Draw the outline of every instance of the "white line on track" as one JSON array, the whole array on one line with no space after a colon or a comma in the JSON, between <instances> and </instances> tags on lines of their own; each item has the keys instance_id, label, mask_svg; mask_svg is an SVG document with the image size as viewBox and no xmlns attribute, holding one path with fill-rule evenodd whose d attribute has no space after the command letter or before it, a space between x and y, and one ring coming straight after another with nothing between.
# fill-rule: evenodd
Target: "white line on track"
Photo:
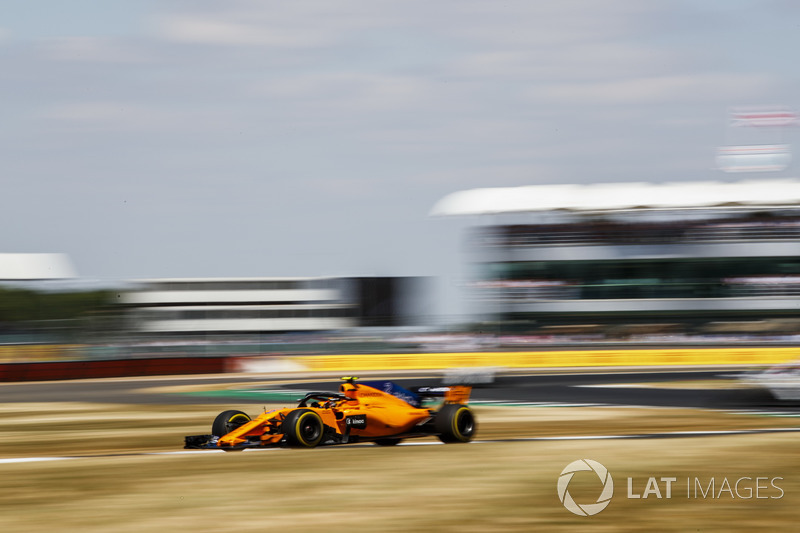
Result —
<instances>
[{"instance_id":1,"label":"white line on track","mask_svg":"<svg viewBox=\"0 0 800 533\"><path fill-rule=\"evenodd\" d=\"M18 458L0 459L0 464L24 463L37 462L59 461L80 458L78 457L24 457L22 458Z\"/></svg>"},{"instance_id":2,"label":"white line on track","mask_svg":"<svg viewBox=\"0 0 800 533\"><path fill-rule=\"evenodd\" d=\"M625 405L619 406L612 404L590 403L563 403L543 402L523 401L501 400L474 400L469 403L472 405L480 405L489 407L496 406L507 407L505 406L518 407L634 407Z\"/></svg>"},{"instance_id":3,"label":"white line on track","mask_svg":"<svg viewBox=\"0 0 800 533\"><path fill-rule=\"evenodd\" d=\"M535 437L511 437L504 439L477 440L469 444L482 444L516 442L576 441L592 440L653 439L710 437L776 433L795 433L800 432L800 428L761 428L759 429L724 430L694 431L682 431L655 433L648 433L621 435L590 435ZM47 462L79 459L146 456L205 455L212 453L222 454L227 453L223 450L180 450L165 452L122 453L79 456L47 457L25 457L0 459L0 465L7 464L38 462ZM362 443L339 446L326 447L323 449L350 449L358 447L373 447L372 443ZM443 445L439 442L423 441L402 443L397 446L420 446ZM285 449L284 448L251 448L243 452L254 452L277 451Z\"/></svg>"}]
</instances>

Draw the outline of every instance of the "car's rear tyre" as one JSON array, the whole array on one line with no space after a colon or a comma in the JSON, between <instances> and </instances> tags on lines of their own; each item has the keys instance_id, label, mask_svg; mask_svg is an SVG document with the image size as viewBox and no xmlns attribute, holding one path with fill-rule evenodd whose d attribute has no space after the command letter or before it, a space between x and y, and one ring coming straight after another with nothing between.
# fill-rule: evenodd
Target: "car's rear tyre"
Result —
<instances>
[{"instance_id":1,"label":"car's rear tyre","mask_svg":"<svg viewBox=\"0 0 800 533\"><path fill-rule=\"evenodd\" d=\"M398 444L403 440L400 438L381 438L374 441L375 444L381 446L393 446Z\"/></svg>"},{"instance_id":2,"label":"car's rear tyre","mask_svg":"<svg viewBox=\"0 0 800 533\"><path fill-rule=\"evenodd\" d=\"M434 420L434 427L440 440L445 443L468 442L472 439L476 429L476 423L474 415L469 407L459 404L446 404L439 410Z\"/></svg>"},{"instance_id":3,"label":"car's rear tyre","mask_svg":"<svg viewBox=\"0 0 800 533\"><path fill-rule=\"evenodd\" d=\"M221 437L236 429L252 419L244 412L237 410L229 410L221 413L216 417L212 425L212 433L214 436Z\"/></svg>"},{"instance_id":4,"label":"car's rear tyre","mask_svg":"<svg viewBox=\"0 0 800 533\"><path fill-rule=\"evenodd\" d=\"M317 446L322 441L324 430L324 426L321 417L314 411L307 409L296 409L288 414L282 423L281 430L286 437L287 443L292 446L305 447L311 448Z\"/></svg>"}]
</instances>

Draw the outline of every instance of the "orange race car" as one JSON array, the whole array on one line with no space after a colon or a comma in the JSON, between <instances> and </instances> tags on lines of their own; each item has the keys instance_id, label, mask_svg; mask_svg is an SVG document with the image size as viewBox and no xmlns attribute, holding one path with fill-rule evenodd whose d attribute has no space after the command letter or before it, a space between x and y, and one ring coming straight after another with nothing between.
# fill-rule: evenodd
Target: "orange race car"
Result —
<instances>
[{"instance_id":1,"label":"orange race car","mask_svg":"<svg viewBox=\"0 0 800 533\"><path fill-rule=\"evenodd\" d=\"M466 442L472 440L476 427L475 415L467 405L471 390L469 386L423 387L408 390L391 381L356 382L356 377L346 377L338 392L309 392L301 399L297 407L269 410L252 419L242 411L230 410L220 413L213 422L211 435L185 436L185 449L220 449L228 451L274 446L311 447L369 441L381 445L395 445L405 438L428 436L436 436L445 443ZM438 400L436 407L424 406L434 398Z\"/></svg>"}]
</instances>

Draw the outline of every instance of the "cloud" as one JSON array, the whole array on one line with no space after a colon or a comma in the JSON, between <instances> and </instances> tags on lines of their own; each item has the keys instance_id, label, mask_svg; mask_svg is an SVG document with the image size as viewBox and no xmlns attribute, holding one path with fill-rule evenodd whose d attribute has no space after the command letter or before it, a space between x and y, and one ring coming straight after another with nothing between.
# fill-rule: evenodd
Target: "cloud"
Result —
<instances>
[{"instance_id":1,"label":"cloud","mask_svg":"<svg viewBox=\"0 0 800 533\"><path fill-rule=\"evenodd\" d=\"M652 1L645 6L623 0L611 0L600 3L583 0L552 2L531 2L527 0L510 0L499 4L477 0L446 1L433 3L422 0L400 2L389 0L339 0L334 6L326 0L312 0L301 2L282 2L265 0L261 2L227 2L205 10L199 9L162 15L156 23L156 33L168 41L184 43L235 46L258 46L300 48L330 46L357 40L364 35L378 39L397 30L414 31L421 35L435 35L443 41L488 49L508 49L537 47L554 49L578 43L597 42L620 35L641 32L643 16L656 17L660 7Z\"/></svg>"},{"instance_id":2,"label":"cloud","mask_svg":"<svg viewBox=\"0 0 800 533\"><path fill-rule=\"evenodd\" d=\"M171 112L161 110L153 106L130 102L114 101L97 101L93 102L83 102L52 105L40 111L38 115L41 119L56 121L86 128L117 131L124 130L136 130L162 128L180 122Z\"/></svg>"},{"instance_id":3,"label":"cloud","mask_svg":"<svg viewBox=\"0 0 800 533\"><path fill-rule=\"evenodd\" d=\"M504 2L499 9L497 3L477 1L452 3L447 10L450 19L444 29L446 33L470 41L480 43L481 47L512 49L527 48L539 48L543 51L556 51L562 47L585 43L599 43L637 35L646 31L650 21L657 19L664 7L658 2L639 3L622 0L598 2L583 0L565 0L557 2L532 2L528 0L513 0Z\"/></svg>"},{"instance_id":4,"label":"cloud","mask_svg":"<svg viewBox=\"0 0 800 533\"><path fill-rule=\"evenodd\" d=\"M267 27L252 23L219 20L197 17L173 17L161 22L161 31L163 36L169 40L182 43L237 46L253 45L275 47L306 48L322 46L330 43L331 35L326 32L320 32L313 28Z\"/></svg>"},{"instance_id":5,"label":"cloud","mask_svg":"<svg viewBox=\"0 0 800 533\"><path fill-rule=\"evenodd\" d=\"M576 80L625 78L663 72L665 68L680 68L680 55L672 51L666 51L644 46L640 43L581 43L544 51L538 48L526 48L484 51L467 55L454 62L451 68L452 75L469 79L520 80Z\"/></svg>"},{"instance_id":6,"label":"cloud","mask_svg":"<svg viewBox=\"0 0 800 533\"><path fill-rule=\"evenodd\" d=\"M667 75L606 81L588 81L580 83L559 83L545 84L528 90L528 97L531 102L573 105L616 105L657 104L673 102L723 102L732 99L749 100L774 89L776 82L771 76L759 74L709 73Z\"/></svg>"},{"instance_id":7,"label":"cloud","mask_svg":"<svg viewBox=\"0 0 800 533\"><path fill-rule=\"evenodd\" d=\"M382 12L380 7L387 7L387 2L376 1L365 4L356 0L341 0L333 9L328 1L288 2L226 2L204 12L195 8L190 13L178 12L161 16L156 23L156 33L165 40L179 43L226 46L252 46L286 48L309 48L329 46L347 39L349 33L362 29L371 29L391 24L391 15Z\"/></svg>"},{"instance_id":8,"label":"cloud","mask_svg":"<svg viewBox=\"0 0 800 533\"><path fill-rule=\"evenodd\" d=\"M415 107L428 100L432 90L430 82L421 77L351 71L337 71L335 72L314 72L280 76L253 83L246 90L247 94L254 97L293 103L293 109L300 114L318 116L342 115L355 112L358 116L370 111L402 110Z\"/></svg>"},{"instance_id":9,"label":"cloud","mask_svg":"<svg viewBox=\"0 0 800 533\"><path fill-rule=\"evenodd\" d=\"M69 61L107 63L142 63L152 59L149 54L145 54L142 50L126 45L119 40L107 38L83 37L71 37L49 41L41 45L41 51L47 59L58 61Z\"/></svg>"}]
</instances>

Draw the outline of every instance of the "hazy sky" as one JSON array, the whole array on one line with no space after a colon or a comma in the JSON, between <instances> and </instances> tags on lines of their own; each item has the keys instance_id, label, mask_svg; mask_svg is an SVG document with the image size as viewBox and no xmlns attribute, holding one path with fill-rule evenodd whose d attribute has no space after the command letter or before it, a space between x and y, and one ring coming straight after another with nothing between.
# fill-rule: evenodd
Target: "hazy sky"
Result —
<instances>
[{"instance_id":1,"label":"hazy sky","mask_svg":"<svg viewBox=\"0 0 800 533\"><path fill-rule=\"evenodd\" d=\"M730 141L726 113L731 105L779 104L797 108L800 103L800 3L789 1L624 1L314 0L308 1L32 0L0 3L0 148L3 188L0 197L0 252L67 252L81 277L108 279L155 277L312 275L457 275L462 222L429 218L428 211L444 195L464 188L552 183L732 179L713 168L715 147Z\"/></svg>"}]
</instances>

